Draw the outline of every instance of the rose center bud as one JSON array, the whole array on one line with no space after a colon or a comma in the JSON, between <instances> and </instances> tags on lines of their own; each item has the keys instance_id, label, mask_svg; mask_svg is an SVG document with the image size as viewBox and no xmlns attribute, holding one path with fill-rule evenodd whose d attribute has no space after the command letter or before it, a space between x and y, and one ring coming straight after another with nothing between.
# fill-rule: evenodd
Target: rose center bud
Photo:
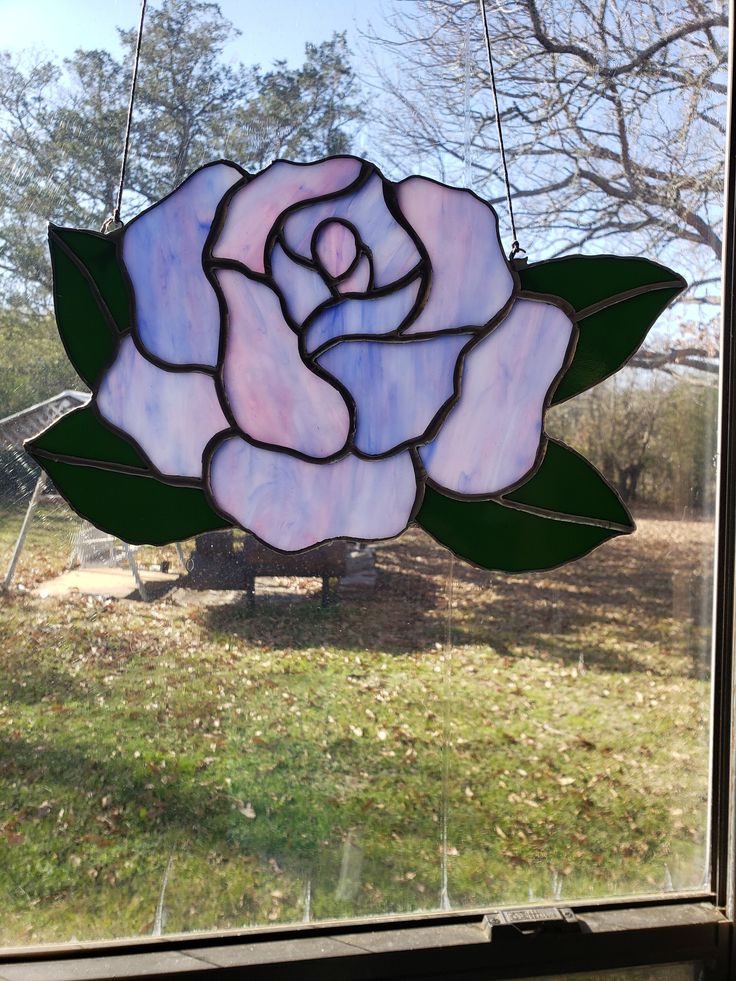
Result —
<instances>
[{"instance_id":1,"label":"rose center bud","mask_svg":"<svg viewBox=\"0 0 736 981\"><path fill-rule=\"evenodd\" d=\"M352 227L338 220L324 221L317 229L313 239L313 256L328 278L337 279L348 273L355 262L358 253L359 243L355 232Z\"/></svg>"}]
</instances>

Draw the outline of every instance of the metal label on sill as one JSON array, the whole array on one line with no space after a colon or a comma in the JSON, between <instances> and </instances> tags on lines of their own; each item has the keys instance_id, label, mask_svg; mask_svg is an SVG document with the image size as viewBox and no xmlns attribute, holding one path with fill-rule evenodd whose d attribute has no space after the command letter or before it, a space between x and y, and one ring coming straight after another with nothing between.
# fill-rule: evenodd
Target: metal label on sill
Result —
<instances>
[{"instance_id":1,"label":"metal label on sill","mask_svg":"<svg viewBox=\"0 0 736 981\"><path fill-rule=\"evenodd\" d=\"M554 907L542 907L538 908L507 910L487 914L486 918L488 925L493 926L507 925L518 926L560 921L568 923L576 922L575 916L571 909L567 908L562 909Z\"/></svg>"}]
</instances>

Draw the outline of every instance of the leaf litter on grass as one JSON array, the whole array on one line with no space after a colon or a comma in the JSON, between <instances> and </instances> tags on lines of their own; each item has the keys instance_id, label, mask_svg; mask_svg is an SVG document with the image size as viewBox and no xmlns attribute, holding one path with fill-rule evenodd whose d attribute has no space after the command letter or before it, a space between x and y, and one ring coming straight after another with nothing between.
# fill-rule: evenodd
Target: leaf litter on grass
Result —
<instances>
[{"instance_id":1,"label":"leaf litter on grass","mask_svg":"<svg viewBox=\"0 0 736 981\"><path fill-rule=\"evenodd\" d=\"M186 601L186 590L148 604L79 597L48 601L15 591L0 600L0 909L0 941L10 944L198 930L439 908L445 878L450 903L460 907L566 898L693 888L701 885L706 817L708 638L698 603L706 607L711 542L707 523L653 519L642 520L637 534L556 572L502 577L455 562L448 624L448 557L418 530L376 549L377 586L323 611L314 593L277 603L259 597L254 610L237 601L212 606ZM67 546L46 533L27 550L18 574L29 589L50 568L63 569Z\"/></svg>"}]
</instances>

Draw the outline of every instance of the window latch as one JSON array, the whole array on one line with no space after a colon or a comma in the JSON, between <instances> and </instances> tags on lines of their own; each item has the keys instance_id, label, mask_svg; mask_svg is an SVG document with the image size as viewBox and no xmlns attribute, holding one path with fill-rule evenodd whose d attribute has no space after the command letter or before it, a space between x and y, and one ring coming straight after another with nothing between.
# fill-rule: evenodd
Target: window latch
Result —
<instances>
[{"instance_id":1,"label":"window latch","mask_svg":"<svg viewBox=\"0 0 736 981\"><path fill-rule=\"evenodd\" d=\"M497 911L486 914L483 919L483 928L491 942L495 942L521 939L527 937L535 937L541 934L560 933L582 933L583 925L571 908L541 907L522 909Z\"/></svg>"}]
</instances>

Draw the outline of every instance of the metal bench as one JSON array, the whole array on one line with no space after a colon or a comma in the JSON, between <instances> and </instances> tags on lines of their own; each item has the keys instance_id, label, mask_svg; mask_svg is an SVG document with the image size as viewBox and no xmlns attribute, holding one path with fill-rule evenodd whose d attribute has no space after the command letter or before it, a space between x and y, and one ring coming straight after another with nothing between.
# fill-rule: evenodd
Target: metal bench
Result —
<instances>
[{"instance_id":1,"label":"metal bench","mask_svg":"<svg viewBox=\"0 0 736 981\"><path fill-rule=\"evenodd\" d=\"M284 554L269 548L250 535L238 541L230 530L200 534L195 541L195 549L191 556L189 579L192 585L207 588L244 588L251 608L255 605L256 578L279 576L322 578L321 606L328 607L332 598L331 580L346 577L369 564L373 570L373 556L371 551L350 542L336 542L316 547L300 554Z\"/></svg>"}]
</instances>

